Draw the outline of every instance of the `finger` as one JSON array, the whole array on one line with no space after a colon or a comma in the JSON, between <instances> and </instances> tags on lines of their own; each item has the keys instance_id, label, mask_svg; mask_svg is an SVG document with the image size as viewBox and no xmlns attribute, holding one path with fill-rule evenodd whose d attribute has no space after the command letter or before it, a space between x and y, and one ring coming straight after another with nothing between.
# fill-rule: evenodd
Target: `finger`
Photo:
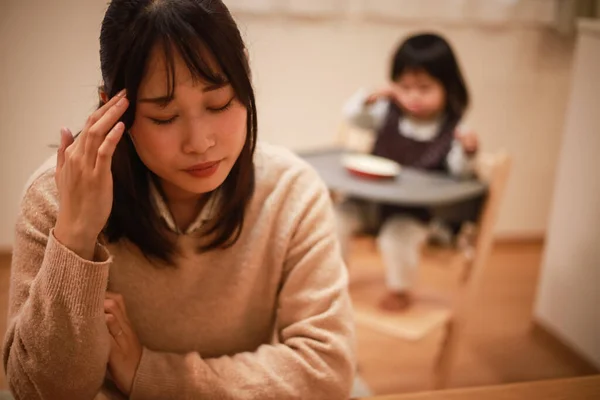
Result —
<instances>
[{"instance_id":1,"label":"finger","mask_svg":"<svg viewBox=\"0 0 600 400\"><path fill-rule=\"evenodd\" d=\"M132 329L132 327L126 312L124 303L121 296L117 295L112 298L106 298L104 301L104 305L105 313L113 314L117 319L123 330L125 335L128 337L135 334ZM120 301L117 297L121 297Z\"/></svg>"},{"instance_id":2,"label":"finger","mask_svg":"<svg viewBox=\"0 0 600 400\"><path fill-rule=\"evenodd\" d=\"M120 347L116 340L115 339L109 331L109 339L111 343L111 345L109 355L109 364L111 364L115 362L116 361L115 357L120 351Z\"/></svg>"},{"instance_id":3,"label":"finger","mask_svg":"<svg viewBox=\"0 0 600 400\"><path fill-rule=\"evenodd\" d=\"M129 321L125 304L124 299L122 295L117 293L107 291L106 294L106 299L107 299L115 301L125 320Z\"/></svg>"},{"instance_id":4,"label":"finger","mask_svg":"<svg viewBox=\"0 0 600 400\"><path fill-rule=\"evenodd\" d=\"M85 158L89 167L94 167L96 162L97 162L98 150L107 136L119 121L129 105L128 101L124 96L108 110L106 112L103 116L90 127L88 131L85 146Z\"/></svg>"},{"instance_id":5,"label":"finger","mask_svg":"<svg viewBox=\"0 0 600 400\"><path fill-rule=\"evenodd\" d=\"M126 91L122 90L105 104L101 107L92 113L88 118L85 123L81 133L79 136L77 141L78 151L84 151L89 129L99 120L105 115L107 111L111 109L122 97L126 95Z\"/></svg>"},{"instance_id":6,"label":"finger","mask_svg":"<svg viewBox=\"0 0 600 400\"><path fill-rule=\"evenodd\" d=\"M121 326L124 329L127 324L126 320L121 308L116 300L108 298L104 300L104 312L110 314L114 315Z\"/></svg>"},{"instance_id":7,"label":"finger","mask_svg":"<svg viewBox=\"0 0 600 400\"><path fill-rule=\"evenodd\" d=\"M126 95L126 90L124 89L121 91L102 106L92 113L88 118L84 126L83 131L87 130L89 128L97 121L112 107L123 97Z\"/></svg>"},{"instance_id":8,"label":"finger","mask_svg":"<svg viewBox=\"0 0 600 400\"><path fill-rule=\"evenodd\" d=\"M119 319L115 314L105 312L105 318L106 324L111 335L120 349L127 349L127 338L124 327Z\"/></svg>"},{"instance_id":9,"label":"finger","mask_svg":"<svg viewBox=\"0 0 600 400\"><path fill-rule=\"evenodd\" d=\"M123 122L118 122L106 136L97 151L95 170L100 171L110 172L111 168L113 154L125 130L125 126Z\"/></svg>"},{"instance_id":10,"label":"finger","mask_svg":"<svg viewBox=\"0 0 600 400\"><path fill-rule=\"evenodd\" d=\"M57 152L57 172L61 170L64 165L65 159L65 151L74 141L73 135L69 129L65 127L62 127L60 133L60 145Z\"/></svg>"}]
</instances>

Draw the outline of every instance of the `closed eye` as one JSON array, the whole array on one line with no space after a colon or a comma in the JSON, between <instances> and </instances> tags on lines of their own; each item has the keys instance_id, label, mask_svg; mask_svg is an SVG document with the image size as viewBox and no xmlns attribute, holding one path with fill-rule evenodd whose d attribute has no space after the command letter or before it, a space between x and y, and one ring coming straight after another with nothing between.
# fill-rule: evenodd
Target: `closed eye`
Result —
<instances>
[{"instance_id":1,"label":"closed eye","mask_svg":"<svg viewBox=\"0 0 600 400\"><path fill-rule=\"evenodd\" d=\"M207 107L208 110L212 112L217 113L225 111L229 108L230 108L235 98L235 96L234 96L224 105L220 107Z\"/></svg>"},{"instance_id":2,"label":"closed eye","mask_svg":"<svg viewBox=\"0 0 600 400\"><path fill-rule=\"evenodd\" d=\"M166 125L172 123L177 117L177 115L171 118L167 119L163 119L149 118L154 124L159 125Z\"/></svg>"}]
</instances>

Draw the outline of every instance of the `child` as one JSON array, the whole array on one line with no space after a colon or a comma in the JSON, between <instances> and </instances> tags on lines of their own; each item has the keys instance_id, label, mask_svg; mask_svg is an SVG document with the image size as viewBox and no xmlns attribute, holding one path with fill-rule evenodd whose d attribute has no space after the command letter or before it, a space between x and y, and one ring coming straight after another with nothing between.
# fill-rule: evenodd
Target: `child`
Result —
<instances>
[{"instance_id":1,"label":"child","mask_svg":"<svg viewBox=\"0 0 600 400\"><path fill-rule=\"evenodd\" d=\"M3 358L8 383L16 399L348 399L354 370L353 327L346 272L335 233L335 218L326 187L307 164L283 148L257 143L256 106L244 44L234 20L221 0L112 0L106 12L100 32L100 57L103 82L99 109L90 116L76 139L64 128L56 162L37 171L26 191L18 219L11 272L10 309Z\"/></svg>"},{"instance_id":2,"label":"child","mask_svg":"<svg viewBox=\"0 0 600 400\"><path fill-rule=\"evenodd\" d=\"M393 160L404 166L433 171L445 171L457 177L463 178L473 175L472 160L478 148L478 140L476 136L458 128L468 103L468 92L461 72L450 45L440 36L433 34L418 34L407 39L394 54L391 72L391 84L371 94L361 90L347 104L344 111L346 118L353 124L361 128L375 131L377 135L372 154ZM379 230L378 245L386 267L386 282L389 292L381 301L380 306L388 310L405 310L411 303L410 289L413 284L419 260L420 248L429 234L428 225L431 221L431 215L428 209L381 205L350 199L337 206L339 234L345 254L350 236L360 230L371 228Z\"/></svg>"}]
</instances>

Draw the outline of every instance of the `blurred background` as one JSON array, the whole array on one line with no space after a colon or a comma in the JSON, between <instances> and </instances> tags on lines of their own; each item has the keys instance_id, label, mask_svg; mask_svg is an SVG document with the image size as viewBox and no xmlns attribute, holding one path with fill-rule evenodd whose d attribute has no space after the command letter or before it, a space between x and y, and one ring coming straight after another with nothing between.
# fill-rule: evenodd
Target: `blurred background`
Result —
<instances>
[{"instance_id":1,"label":"blurred background","mask_svg":"<svg viewBox=\"0 0 600 400\"><path fill-rule=\"evenodd\" d=\"M329 147L336 141L344 103L359 87L378 88L387 81L391 53L408 34L428 30L443 34L454 46L473 98L465 122L480 135L483 151L506 150L513 159L512 171L494 230L495 246L489 259L489 274L481 284L486 288L462 341L450 387L473 386L592 374L600 369L600 241L600 180L597 176L600 166L600 1L552 0L228 0L228 4L240 26L249 51L257 97L260 138L302 152ZM107 0L0 0L0 149L1 193L0 198L1 308L5 313L13 229L22 188L30 174L54 151L48 145L58 143L60 126L78 130L97 102L97 87L100 83L98 35ZM430 387L431 363L438 345L435 338L408 344L361 326L359 330L359 372L372 393L381 394L425 390ZM365 239L357 237L353 252L356 268L350 272L353 285L369 274L367 267L382 275L381 261ZM437 254L426 252L423 263L441 264ZM434 266L430 278L438 283L440 269Z\"/></svg>"}]
</instances>

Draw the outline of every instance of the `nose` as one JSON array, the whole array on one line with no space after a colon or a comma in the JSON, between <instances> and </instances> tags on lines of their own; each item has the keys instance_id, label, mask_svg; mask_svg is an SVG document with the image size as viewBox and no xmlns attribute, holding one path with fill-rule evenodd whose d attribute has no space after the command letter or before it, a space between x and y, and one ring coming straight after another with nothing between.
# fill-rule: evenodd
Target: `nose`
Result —
<instances>
[{"instance_id":1,"label":"nose","mask_svg":"<svg viewBox=\"0 0 600 400\"><path fill-rule=\"evenodd\" d=\"M210 148L214 147L216 143L215 136L210 126L199 119L195 119L190 122L186 130L186 133L183 142L183 152L186 154L205 154Z\"/></svg>"},{"instance_id":2,"label":"nose","mask_svg":"<svg viewBox=\"0 0 600 400\"><path fill-rule=\"evenodd\" d=\"M420 98L420 93L416 90L410 90L408 94L408 98L409 102L413 103L418 101Z\"/></svg>"}]
</instances>

